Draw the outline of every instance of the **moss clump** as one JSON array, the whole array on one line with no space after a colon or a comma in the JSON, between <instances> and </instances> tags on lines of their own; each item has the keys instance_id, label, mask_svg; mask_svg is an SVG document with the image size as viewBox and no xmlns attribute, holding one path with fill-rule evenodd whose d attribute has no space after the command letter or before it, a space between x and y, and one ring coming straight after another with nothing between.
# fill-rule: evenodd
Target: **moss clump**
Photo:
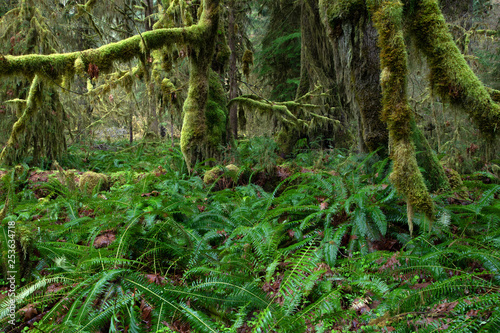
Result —
<instances>
[{"instance_id":1,"label":"moss clump","mask_svg":"<svg viewBox=\"0 0 500 333\"><path fill-rule=\"evenodd\" d=\"M250 67L253 65L254 61L253 52L249 50L246 50L242 58L243 70L244 75L247 77L249 76L250 72Z\"/></svg>"},{"instance_id":2,"label":"moss clump","mask_svg":"<svg viewBox=\"0 0 500 333\"><path fill-rule=\"evenodd\" d=\"M240 168L237 166L233 164L230 164L225 167L227 171L225 172L225 176L226 175L232 179L234 181L236 180L240 172Z\"/></svg>"},{"instance_id":3,"label":"moss clump","mask_svg":"<svg viewBox=\"0 0 500 333\"><path fill-rule=\"evenodd\" d=\"M365 0L341 0L335 1L323 0L319 0L320 13L322 17L323 22L327 22L332 28L332 32L336 26L346 20L352 20L359 16L361 12L366 11L366 7Z\"/></svg>"},{"instance_id":4,"label":"moss clump","mask_svg":"<svg viewBox=\"0 0 500 333\"><path fill-rule=\"evenodd\" d=\"M217 166L205 172L203 180L206 185L211 184L219 178L223 171L221 170L220 166Z\"/></svg>"},{"instance_id":5,"label":"moss clump","mask_svg":"<svg viewBox=\"0 0 500 333\"><path fill-rule=\"evenodd\" d=\"M461 187L462 185L463 187L463 182L458 172L453 169L449 168L446 168L445 170L447 175L449 179L450 185L452 189L456 189Z\"/></svg>"},{"instance_id":6,"label":"moss clump","mask_svg":"<svg viewBox=\"0 0 500 333\"><path fill-rule=\"evenodd\" d=\"M81 191L91 195L95 191L100 191L106 189L108 186L108 178L106 175L97 173L91 171L87 171L80 177L79 187Z\"/></svg>"},{"instance_id":7,"label":"moss clump","mask_svg":"<svg viewBox=\"0 0 500 333\"><path fill-rule=\"evenodd\" d=\"M231 164L224 167L217 166L205 172L203 180L206 185L211 184L216 181L219 177L223 176L224 179L236 182L240 173L240 168L233 164Z\"/></svg>"}]
</instances>

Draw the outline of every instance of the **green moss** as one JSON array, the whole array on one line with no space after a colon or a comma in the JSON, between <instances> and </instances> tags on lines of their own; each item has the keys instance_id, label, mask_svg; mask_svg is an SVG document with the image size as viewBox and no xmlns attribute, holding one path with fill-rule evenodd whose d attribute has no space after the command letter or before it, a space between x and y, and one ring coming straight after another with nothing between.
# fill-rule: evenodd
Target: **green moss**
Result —
<instances>
[{"instance_id":1,"label":"green moss","mask_svg":"<svg viewBox=\"0 0 500 333\"><path fill-rule=\"evenodd\" d=\"M205 172L203 180L205 184L212 184L222 173L221 167L217 166Z\"/></svg>"},{"instance_id":2,"label":"green moss","mask_svg":"<svg viewBox=\"0 0 500 333\"><path fill-rule=\"evenodd\" d=\"M243 70L244 75L247 77L249 76L250 72L250 67L253 65L254 61L253 52L249 50L245 50L245 52L242 58Z\"/></svg>"},{"instance_id":3,"label":"green moss","mask_svg":"<svg viewBox=\"0 0 500 333\"><path fill-rule=\"evenodd\" d=\"M340 0L336 1L324 0L319 0L320 13L327 16L322 18L332 27L334 27L338 24L345 20L349 20L355 18L357 14L358 16L360 11L366 11L366 4L364 0Z\"/></svg>"},{"instance_id":4,"label":"green moss","mask_svg":"<svg viewBox=\"0 0 500 333\"><path fill-rule=\"evenodd\" d=\"M413 13L410 17L411 28L418 46L426 54L431 71L430 79L433 89L443 98L453 104L461 106L472 118L483 133L492 137L496 135L500 126L500 106L493 101L490 95L483 85L473 72L462 55L449 32L448 27L440 10L437 0L422 0L415 3Z\"/></svg>"},{"instance_id":5,"label":"green moss","mask_svg":"<svg viewBox=\"0 0 500 333\"><path fill-rule=\"evenodd\" d=\"M412 231L412 215L414 210L422 212L432 221L434 216L434 206L417 163L414 145L412 141L411 124L414 118L408 103L406 88L407 80L407 53L402 30L403 4L398 0L388 0L379 5L378 2L373 1L369 3L369 9L372 13L375 26L379 34L379 40L381 68L382 104L382 118L388 123L390 149L393 162L393 171L390 178L397 189L407 200L408 216L408 222Z\"/></svg>"},{"instance_id":6,"label":"green moss","mask_svg":"<svg viewBox=\"0 0 500 333\"><path fill-rule=\"evenodd\" d=\"M226 170L225 175L226 175L235 181L237 178L240 172L240 168L237 166L233 164L232 164L225 166Z\"/></svg>"},{"instance_id":7,"label":"green moss","mask_svg":"<svg viewBox=\"0 0 500 333\"><path fill-rule=\"evenodd\" d=\"M209 68L214 55L216 38L219 20L219 0L203 1L203 12L198 24L188 28L190 33L192 51L189 58L190 64L190 74L188 95L183 107L184 114L183 125L181 132L181 149L187 164L189 171L196 160L200 160L214 154L214 147L208 145L206 136L207 132L206 117L205 113L207 104L209 88Z\"/></svg>"},{"instance_id":8,"label":"green moss","mask_svg":"<svg viewBox=\"0 0 500 333\"><path fill-rule=\"evenodd\" d=\"M235 182L240 174L240 168L233 164L231 164L224 167L217 166L205 172L203 180L205 184L211 184L216 181L219 177L223 176L227 180L231 180Z\"/></svg>"},{"instance_id":9,"label":"green moss","mask_svg":"<svg viewBox=\"0 0 500 333\"><path fill-rule=\"evenodd\" d=\"M90 171L86 171L80 178L79 185L80 191L88 193L86 194L91 194L95 191L100 191L108 187L108 178L106 175L97 173Z\"/></svg>"},{"instance_id":10,"label":"green moss","mask_svg":"<svg viewBox=\"0 0 500 333\"><path fill-rule=\"evenodd\" d=\"M42 84L38 75L33 78L26 102L26 106L21 117L15 122L12 128L11 134L6 145L2 151L0 155L0 159L1 163L10 164L14 161L15 157L16 145L18 145L19 139L24 130L27 126L28 122L38 109L37 107L41 98Z\"/></svg>"},{"instance_id":11,"label":"green moss","mask_svg":"<svg viewBox=\"0 0 500 333\"><path fill-rule=\"evenodd\" d=\"M464 184L459 173L455 170L450 168L445 168L446 176L448 177L450 186L451 186L451 190L455 191L460 197L464 198L468 198L467 188Z\"/></svg>"},{"instance_id":12,"label":"green moss","mask_svg":"<svg viewBox=\"0 0 500 333\"><path fill-rule=\"evenodd\" d=\"M61 54L39 55L35 54L19 56L6 56L0 55L0 77L22 74L30 78L37 74L51 79L57 81L64 75L75 72L75 68L81 73L86 73L90 63L98 67L99 71L106 72L111 71L113 62L117 61L124 62L130 61L133 58L142 55L141 44L143 39L145 40L149 50L155 50L176 43L183 44L199 42L201 38L198 34L197 25L183 29L179 28L165 29L150 31L123 40L119 42L107 44L97 49L91 49L79 52L74 52Z\"/></svg>"}]
</instances>

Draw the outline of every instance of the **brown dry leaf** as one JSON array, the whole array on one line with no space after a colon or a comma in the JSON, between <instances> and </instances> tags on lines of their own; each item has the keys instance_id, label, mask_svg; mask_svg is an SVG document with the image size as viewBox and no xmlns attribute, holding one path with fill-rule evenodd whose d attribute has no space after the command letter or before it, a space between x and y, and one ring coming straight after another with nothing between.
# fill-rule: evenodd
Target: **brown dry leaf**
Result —
<instances>
[{"instance_id":1,"label":"brown dry leaf","mask_svg":"<svg viewBox=\"0 0 500 333\"><path fill-rule=\"evenodd\" d=\"M54 293L60 290L66 288L61 283L58 283L50 285L47 288L46 293Z\"/></svg>"},{"instance_id":2,"label":"brown dry leaf","mask_svg":"<svg viewBox=\"0 0 500 333\"><path fill-rule=\"evenodd\" d=\"M149 283L153 283L160 286L164 285L166 280L164 276L163 278L160 274L156 273L157 274L146 274L146 277Z\"/></svg>"},{"instance_id":3,"label":"brown dry leaf","mask_svg":"<svg viewBox=\"0 0 500 333\"><path fill-rule=\"evenodd\" d=\"M94 247L97 249L109 246L112 242L116 240L116 236L115 232L111 231L105 231L105 232L96 237L94 241Z\"/></svg>"},{"instance_id":4,"label":"brown dry leaf","mask_svg":"<svg viewBox=\"0 0 500 333\"><path fill-rule=\"evenodd\" d=\"M400 252L396 252L384 265L379 268L379 272L381 272L389 268L392 270L394 270L394 269L397 264L398 267L402 265L401 264L398 259L399 253Z\"/></svg>"},{"instance_id":5,"label":"brown dry leaf","mask_svg":"<svg viewBox=\"0 0 500 333\"><path fill-rule=\"evenodd\" d=\"M19 310L20 312L24 313L24 318L25 320L29 320L36 316L38 313L37 309L31 304L28 305L24 307Z\"/></svg>"},{"instance_id":6,"label":"brown dry leaf","mask_svg":"<svg viewBox=\"0 0 500 333\"><path fill-rule=\"evenodd\" d=\"M426 282L424 283L420 283L410 286L410 289L417 290L423 289L432 284L430 282Z\"/></svg>"},{"instance_id":7,"label":"brown dry leaf","mask_svg":"<svg viewBox=\"0 0 500 333\"><path fill-rule=\"evenodd\" d=\"M141 300L140 310L141 312L141 318L143 321L150 322L151 320L152 307L147 303L143 300Z\"/></svg>"}]
</instances>

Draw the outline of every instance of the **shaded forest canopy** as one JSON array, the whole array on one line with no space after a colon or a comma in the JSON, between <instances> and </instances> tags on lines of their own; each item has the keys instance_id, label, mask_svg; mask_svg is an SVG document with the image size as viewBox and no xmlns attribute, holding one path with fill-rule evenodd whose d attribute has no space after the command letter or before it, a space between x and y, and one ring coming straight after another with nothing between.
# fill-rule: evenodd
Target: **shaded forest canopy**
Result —
<instances>
[{"instance_id":1,"label":"shaded forest canopy","mask_svg":"<svg viewBox=\"0 0 500 333\"><path fill-rule=\"evenodd\" d=\"M353 329L357 317L368 311L374 316L363 320L367 330L382 324L376 317L390 318L385 326L394 328L414 304L411 294L397 311L397 288L389 290L394 277L378 275L407 261L402 271L418 272L416 257L430 255L423 244L430 241L441 258L438 265L460 265L455 281L482 290L488 282L494 293L481 293L481 302L488 303L481 315L467 316L476 326L499 327L499 315L494 316L499 264L497 242L498 178L500 174L500 58L498 1L378 0L113 0L11 0L0 3L0 103L3 229L11 219L34 223L36 215L55 236L44 235L47 245L36 246L28 225L16 240L19 251L33 254L16 262L31 268L19 269L16 277L30 279L38 264L52 278L31 290L69 285L70 272L83 281L98 280L101 287L91 291L88 281L78 285L82 293L70 308L59 295L35 308L80 331L135 328L146 324L134 322L140 312L150 331L159 331L163 307L180 314L167 325L169 330L219 332L222 326L232 332L261 331L319 331ZM423 271L412 285L450 283L443 272ZM120 280L119 307L113 313L101 291ZM347 282L358 287L351 295L343 283L335 284L335 269L346 272L351 268L361 275ZM381 264L369 268L340 259L371 254ZM468 253L465 244L482 242L480 234L490 237L479 254ZM55 219L62 228L82 227L73 240L49 222ZM166 283L159 276L169 276L173 287L166 298L158 295ZM56 322L43 313L37 321L50 331ZM138 311L136 296L123 291L135 288L145 295ZM82 268L92 269L103 266L97 277L80 275ZM441 322L427 325L415 320L411 329L443 327ZM92 199L103 203L110 196L116 199L100 212ZM230 300L222 306L210 299L210 292ZM477 263L478 271L471 275L463 274L470 262ZM0 297L0 323L8 318L5 305ZM374 314L370 296L385 304ZM233 274L226 282L221 273L227 264ZM120 221L106 221L113 210L124 219ZM421 301L428 307L436 305L434 295ZM169 259L157 264L161 274L156 271L157 252ZM103 212L104 229L93 224ZM3 244L2 257L8 254L6 230ZM351 313L339 319L325 313ZM442 319L454 311L456 305L438 316ZM474 312L461 303L460 314ZM154 261L155 273L145 269ZM29 308L27 297L18 301ZM130 236L141 234L137 244ZM21 204L23 195L32 205ZM207 228L197 225L207 219ZM104 251L107 259L96 259Z\"/></svg>"}]
</instances>

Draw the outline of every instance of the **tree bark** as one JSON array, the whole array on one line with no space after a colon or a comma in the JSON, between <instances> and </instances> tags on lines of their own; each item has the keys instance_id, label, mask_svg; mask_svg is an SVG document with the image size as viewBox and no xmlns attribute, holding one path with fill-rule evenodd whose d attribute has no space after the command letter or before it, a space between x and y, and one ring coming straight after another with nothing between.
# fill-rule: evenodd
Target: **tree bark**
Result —
<instances>
[{"instance_id":1,"label":"tree bark","mask_svg":"<svg viewBox=\"0 0 500 333\"><path fill-rule=\"evenodd\" d=\"M235 1L231 0L229 4L228 37L228 45L231 52L229 60L229 82L230 86L229 97L229 101L237 97L238 97L237 70L236 56L235 33ZM229 122L230 126L228 133L228 138L231 143L238 138L238 113L237 104L230 105L229 116L230 121Z\"/></svg>"},{"instance_id":2,"label":"tree bark","mask_svg":"<svg viewBox=\"0 0 500 333\"><path fill-rule=\"evenodd\" d=\"M207 144L207 131L205 111L208 98L209 82L209 71L215 48L215 42L217 33L219 17L219 0L207 0L203 2L203 12L197 25L198 39L192 45L189 51L189 56L190 74L188 95L183 107L184 115L183 124L181 132L181 149L189 170L191 170L193 165L197 160L201 160L209 155L215 147L209 147Z\"/></svg>"},{"instance_id":3,"label":"tree bark","mask_svg":"<svg viewBox=\"0 0 500 333\"><path fill-rule=\"evenodd\" d=\"M380 113L382 109L381 98L379 59L380 50L377 44L377 32L372 23L363 1L349 1L349 6L344 5L344 1L319 0L319 13L333 48L333 57L334 77L342 103L343 107L351 111L350 119L359 119L360 126L359 130L361 134L359 146L365 151L371 151L388 146L388 136L387 127L380 118ZM345 6L347 10L337 17L327 14L333 11L340 11ZM313 0L308 0L309 4Z\"/></svg>"}]
</instances>

